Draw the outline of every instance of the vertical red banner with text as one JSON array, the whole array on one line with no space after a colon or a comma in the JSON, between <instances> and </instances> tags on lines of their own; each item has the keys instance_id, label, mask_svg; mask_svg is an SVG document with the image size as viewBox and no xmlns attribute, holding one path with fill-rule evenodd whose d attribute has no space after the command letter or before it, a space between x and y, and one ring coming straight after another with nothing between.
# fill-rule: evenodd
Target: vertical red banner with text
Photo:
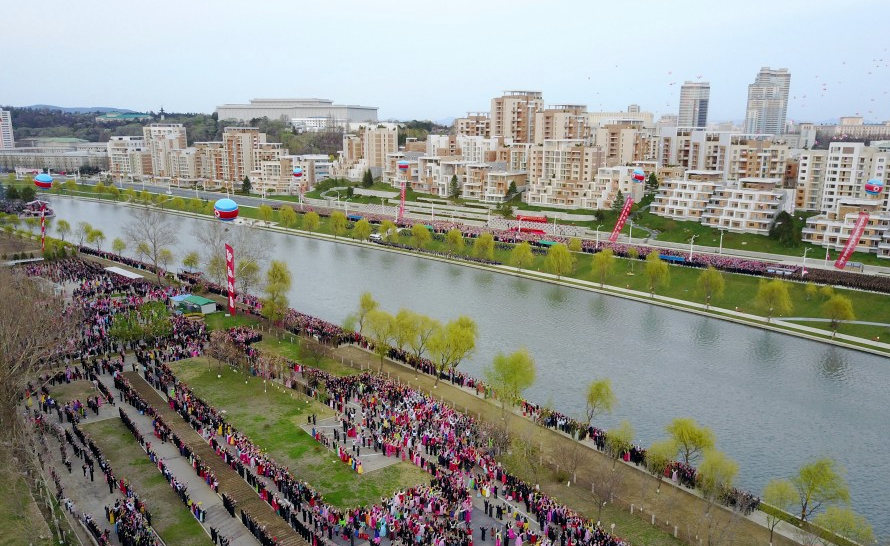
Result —
<instances>
[{"instance_id":1,"label":"vertical red banner with text","mask_svg":"<svg viewBox=\"0 0 890 546\"><path fill-rule=\"evenodd\" d=\"M609 242L614 243L617 239L629 215L632 206L634 202L633 198L628 197L625 202L619 217L613 230L609 238Z\"/></svg>"},{"instance_id":2,"label":"vertical red banner with text","mask_svg":"<svg viewBox=\"0 0 890 546\"><path fill-rule=\"evenodd\" d=\"M230 315L235 316L235 270L234 253L232 247L227 244L225 245L226 259L227 286L228 292L228 310Z\"/></svg>"},{"instance_id":3,"label":"vertical red banner with text","mask_svg":"<svg viewBox=\"0 0 890 546\"><path fill-rule=\"evenodd\" d=\"M849 258L857 246L860 240L869 219L869 214L866 212L860 212L859 216L847 242L835 263L834 267L838 269L844 269Z\"/></svg>"}]
</instances>

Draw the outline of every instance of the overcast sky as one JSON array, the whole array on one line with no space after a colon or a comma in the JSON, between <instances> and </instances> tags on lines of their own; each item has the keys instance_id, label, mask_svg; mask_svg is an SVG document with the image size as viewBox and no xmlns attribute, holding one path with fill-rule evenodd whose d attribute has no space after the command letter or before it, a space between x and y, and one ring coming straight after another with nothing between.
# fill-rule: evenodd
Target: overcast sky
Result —
<instances>
[{"instance_id":1,"label":"overcast sky","mask_svg":"<svg viewBox=\"0 0 890 546\"><path fill-rule=\"evenodd\" d=\"M218 104L246 102L257 97L321 97L338 103L378 106L380 119L440 119L490 109L490 99L508 89L541 90L547 104L586 104L589 110L622 110L631 102L657 114L677 113L680 84L687 80L711 82L709 121L743 120L748 87L761 67L788 68L792 75L788 117L797 121L819 121L858 113L870 121L890 120L890 40L885 31L890 12L889 0L674 0L607 1L603 0L458 0L401 2L382 0L312 2L295 0L154 0L150 2L31 0L5 3L2 11L3 67L0 77L0 105L109 106L136 110L212 112Z\"/></svg>"}]
</instances>

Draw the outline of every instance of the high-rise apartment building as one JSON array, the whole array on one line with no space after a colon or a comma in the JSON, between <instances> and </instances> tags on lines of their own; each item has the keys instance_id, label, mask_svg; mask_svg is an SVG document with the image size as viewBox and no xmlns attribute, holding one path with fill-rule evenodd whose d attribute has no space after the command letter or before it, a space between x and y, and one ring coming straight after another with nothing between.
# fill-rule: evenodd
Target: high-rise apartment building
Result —
<instances>
[{"instance_id":1,"label":"high-rise apartment building","mask_svg":"<svg viewBox=\"0 0 890 546\"><path fill-rule=\"evenodd\" d=\"M174 170L170 157L172 152L183 150L187 147L186 128L181 124L152 124L143 128L143 140L151 155L151 175L162 178L175 176L179 173Z\"/></svg>"},{"instance_id":2,"label":"high-rise apartment building","mask_svg":"<svg viewBox=\"0 0 890 546\"><path fill-rule=\"evenodd\" d=\"M710 86L709 82L699 82L687 81L681 86L678 120L678 127L688 127L703 128L707 126Z\"/></svg>"},{"instance_id":3,"label":"high-rise apartment building","mask_svg":"<svg viewBox=\"0 0 890 546\"><path fill-rule=\"evenodd\" d=\"M5 149L14 148L14 136L11 118L11 113L8 111L0 110L0 149Z\"/></svg>"},{"instance_id":4,"label":"high-rise apartment building","mask_svg":"<svg viewBox=\"0 0 890 546\"><path fill-rule=\"evenodd\" d=\"M783 134L786 118L791 75L787 69L772 69L768 67L762 67L753 84L748 86L748 97L745 122L745 132L778 135Z\"/></svg>"},{"instance_id":5,"label":"high-rise apartment building","mask_svg":"<svg viewBox=\"0 0 890 546\"><path fill-rule=\"evenodd\" d=\"M490 116L491 124L490 135L511 138L518 143L531 143L534 135L534 125L535 114L544 109L544 100L541 92L535 91L505 91L503 96L492 98Z\"/></svg>"}]
</instances>

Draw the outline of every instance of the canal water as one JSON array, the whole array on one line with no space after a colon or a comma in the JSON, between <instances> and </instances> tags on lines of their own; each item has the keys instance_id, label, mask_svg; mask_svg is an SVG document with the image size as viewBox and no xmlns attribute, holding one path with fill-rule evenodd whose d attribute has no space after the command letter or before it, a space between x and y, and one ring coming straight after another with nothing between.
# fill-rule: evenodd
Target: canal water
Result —
<instances>
[{"instance_id":1,"label":"canal water","mask_svg":"<svg viewBox=\"0 0 890 546\"><path fill-rule=\"evenodd\" d=\"M267 233L275 259L284 259L295 277L289 303L296 309L339 324L356 308L360 293L368 291L391 313L403 307L446 321L464 313L479 324L479 344L474 355L460 368L478 377L496 354L526 346L537 361L537 381L525 394L535 403L546 403L577 418L583 415L585 386L593 379L610 378L619 403L615 413L596 423L606 429L627 418L635 428L637 441L646 445L665 436L664 427L673 417L691 417L715 430L718 447L740 463L738 485L756 493L773 477L790 477L802 463L819 456L831 456L846 469L855 511L867 517L880 535L890 533L890 396L890 359L749 327L618 298L415 257L283 234ZM121 233L130 213L127 207L65 199L53 199L53 209L73 226L85 220L106 233L105 249ZM181 236L174 252L178 264L186 252L201 249L193 232L205 221L177 216Z\"/></svg>"}]
</instances>

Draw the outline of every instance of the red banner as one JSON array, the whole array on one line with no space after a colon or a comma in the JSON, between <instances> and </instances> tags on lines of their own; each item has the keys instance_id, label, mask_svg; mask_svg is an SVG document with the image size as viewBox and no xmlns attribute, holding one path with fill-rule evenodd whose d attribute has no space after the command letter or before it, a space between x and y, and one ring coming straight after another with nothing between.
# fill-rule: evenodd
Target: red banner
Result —
<instances>
[{"instance_id":1,"label":"red banner","mask_svg":"<svg viewBox=\"0 0 890 546\"><path fill-rule=\"evenodd\" d=\"M230 245L225 244L226 260L227 285L228 291L228 310L230 315L235 316L235 265L233 249Z\"/></svg>"},{"instance_id":2,"label":"red banner","mask_svg":"<svg viewBox=\"0 0 890 546\"><path fill-rule=\"evenodd\" d=\"M405 205L406 183L403 181L401 185L401 189L400 204L398 215L398 222L400 223L403 221Z\"/></svg>"},{"instance_id":3,"label":"red banner","mask_svg":"<svg viewBox=\"0 0 890 546\"><path fill-rule=\"evenodd\" d=\"M45 220L46 204L42 204L41 207L41 250L45 252L45 237L46 225Z\"/></svg>"},{"instance_id":4,"label":"red banner","mask_svg":"<svg viewBox=\"0 0 890 546\"><path fill-rule=\"evenodd\" d=\"M869 219L869 214L861 211L855 225L846 244L835 262L834 267L838 269L844 269L850 256L852 255L860 240Z\"/></svg>"},{"instance_id":5,"label":"red banner","mask_svg":"<svg viewBox=\"0 0 890 546\"><path fill-rule=\"evenodd\" d=\"M626 199L622 210L614 228L609 238L609 242L615 243L630 213L631 208L635 201L629 197Z\"/></svg>"}]
</instances>

